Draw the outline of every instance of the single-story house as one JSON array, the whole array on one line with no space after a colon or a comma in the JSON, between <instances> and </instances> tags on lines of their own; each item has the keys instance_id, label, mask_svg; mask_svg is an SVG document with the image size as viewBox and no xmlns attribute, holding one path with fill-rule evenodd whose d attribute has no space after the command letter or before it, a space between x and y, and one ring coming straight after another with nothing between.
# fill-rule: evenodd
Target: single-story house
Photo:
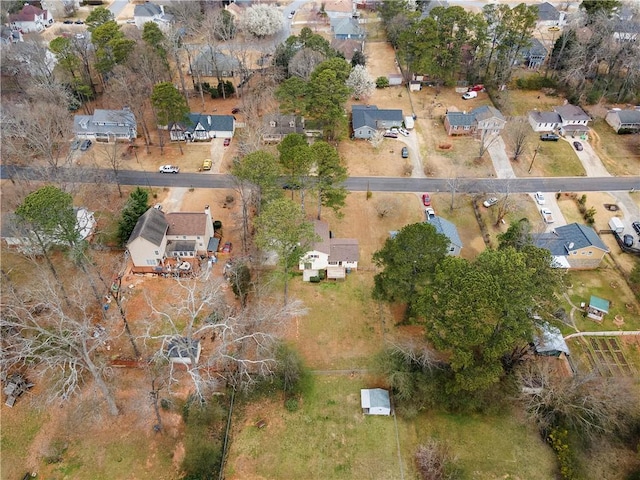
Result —
<instances>
[{"instance_id":1,"label":"single-story house","mask_svg":"<svg viewBox=\"0 0 640 480\"><path fill-rule=\"evenodd\" d=\"M388 390L376 388L374 389L361 389L361 406L363 414L372 415L382 415L389 416L391 413L391 404Z\"/></svg>"},{"instance_id":2,"label":"single-story house","mask_svg":"<svg viewBox=\"0 0 640 480\"><path fill-rule=\"evenodd\" d=\"M164 12L164 6L155 4L148 1L144 2L146 3L135 5L134 10L134 22L137 28L142 30L144 28L144 24L148 22L154 22L163 30L168 28L173 21L173 15Z\"/></svg>"},{"instance_id":3,"label":"single-story house","mask_svg":"<svg viewBox=\"0 0 640 480\"><path fill-rule=\"evenodd\" d=\"M92 115L74 115L74 132L78 138L95 140L103 142L122 141L133 141L137 136L137 123L134 115L128 107L125 107L121 110L110 110L96 109Z\"/></svg>"},{"instance_id":4,"label":"single-story house","mask_svg":"<svg viewBox=\"0 0 640 480\"><path fill-rule=\"evenodd\" d=\"M0 227L0 234L8 247L12 247L23 253L30 254L40 254L39 247L32 231L20 222L19 217L12 213L3 215ZM76 223L75 228L77 232L79 240L89 240L95 230L96 224L94 213L83 207L74 207L74 211L76 215ZM50 243L63 245L63 243L52 238Z\"/></svg>"},{"instance_id":5,"label":"single-story house","mask_svg":"<svg viewBox=\"0 0 640 480\"><path fill-rule=\"evenodd\" d=\"M313 249L305 253L300 260L299 265L299 270L303 271L303 281L309 281L311 277L318 276L320 270L326 270L328 279L344 279L348 270L357 270L359 257L359 247L357 239L334 238L329 230L329 223L319 220L314 220L314 229L320 240L313 245Z\"/></svg>"},{"instance_id":6,"label":"single-story house","mask_svg":"<svg viewBox=\"0 0 640 480\"><path fill-rule=\"evenodd\" d=\"M567 356L570 356L570 351L559 328L553 326L546 322L543 322L537 329L533 342L534 350L537 355L559 357L563 354Z\"/></svg>"},{"instance_id":7,"label":"single-story house","mask_svg":"<svg viewBox=\"0 0 640 480\"><path fill-rule=\"evenodd\" d=\"M305 134L305 122L304 117L299 116L276 113L263 116L263 131L262 138L264 143L276 143L281 141L287 135L292 133Z\"/></svg>"},{"instance_id":8,"label":"single-story house","mask_svg":"<svg viewBox=\"0 0 640 480\"><path fill-rule=\"evenodd\" d=\"M541 67L547 57L548 51L540 41L536 37L531 37L529 46L523 49L521 56L523 60L525 65L530 69L537 69Z\"/></svg>"},{"instance_id":9,"label":"single-story house","mask_svg":"<svg viewBox=\"0 0 640 480\"><path fill-rule=\"evenodd\" d=\"M453 223L437 215L425 221L435 227L437 233L444 235L449 239L449 247L447 253L450 256L459 256L463 245L456 227Z\"/></svg>"},{"instance_id":10,"label":"single-story house","mask_svg":"<svg viewBox=\"0 0 640 480\"><path fill-rule=\"evenodd\" d=\"M21 31L22 33L39 32L50 26L55 22L50 11L41 9L35 6L25 3L22 9L19 12L8 15L9 25L11 29Z\"/></svg>"},{"instance_id":11,"label":"single-story house","mask_svg":"<svg viewBox=\"0 0 640 480\"><path fill-rule=\"evenodd\" d=\"M616 110L612 110L608 112L605 118L606 122L619 134L628 133L636 133L640 132L640 111L639 107L634 109Z\"/></svg>"},{"instance_id":12,"label":"single-story house","mask_svg":"<svg viewBox=\"0 0 640 480\"><path fill-rule=\"evenodd\" d=\"M207 205L203 212L182 212L164 213L160 210L155 208L148 209L139 219L127 243L127 248L133 264L132 271L136 273L164 273L168 267L166 259L176 259L193 258L200 255L207 256L210 245L210 239L214 236L214 232L210 209Z\"/></svg>"},{"instance_id":13,"label":"single-story house","mask_svg":"<svg viewBox=\"0 0 640 480\"><path fill-rule=\"evenodd\" d=\"M603 318L609 311L610 303L609 301L596 296L592 295L589 302L586 313L587 313L587 317L592 319L598 322L602 322Z\"/></svg>"},{"instance_id":14,"label":"single-story house","mask_svg":"<svg viewBox=\"0 0 640 480\"><path fill-rule=\"evenodd\" d=\"M232 138L235 130L235 118L231 115L211 115L195 113L190 113L184 122L171 123L168 127L170 137L172 141L207 141L213 138Z\"/></svg>"},{"instance_id":15,"label":"single-story house","mask_svg":"<svg viewBox=\"0 0 640 480\"><path fill-rule=\"evenodd\" d=\"M533 242L537 247L549 250L553 258L553 266L558 268L579 269L593 269L598 267L605 254L609 253L609 249L591 227L577 223L573 223L555 228L553 232L536 234L533 235Z\"/></svg>"},{"instance_id":16,"label":"single-story house","mask_svg":"<svg viewBox=\"0 0 640 480\"><path fill-rule=\"evenodd\" d=\"M355 11L355 6L352 0L328 0L323 2L325 14L331 19L344 18L348 18L352 17Z\"/></svg>"},{"instance_id":17,"label":"single-story house","mask_svg":"<svg viewBox=\"0 0 640 480\"><path fill-rule=\"evenodd\" d=\"M335 39L343 40L348 39L364 40L366 31L360 27L357 19L349 18L335 18L331 20L331 30Z\"/></svg>"},{"instance_id":18,"label":"single-story house","mask_svg":"<svg viewBox=\"0 0 640 480\"><path fill-rule=\"evenodd\" d=\"M537 9L538 13L536 24L537 28L546 27L550 27L554 26L559 27L565 26L567 23L566 12L557 10L555 6L548 2L546 2L536 5L531 5Z\"/></svg>"},{"instance_id":19,"label":"single-story house","mask_svg":"<svg viewBox=\"0 0 640 480\"><path fill-rule=\"evenodd\" d=\"M587 135L589 130L588 123L592 118L578 106L567 104L566 105L555 107L553 112L549 112L533 111L529 113L528 120L534 131L539 132L548 132L557 130L561 135L575 137L573 136Z\"/></svg>"},{"instance_id":20,"label":"single-story house","mask_svg":"<svg viewBox=\"0 0 640 480\"><path fill-rule=\"evenodd\" d=\"M388 129L392 127L401 127L404 119L402 110L392 109L379 109L374 105L352 105L352 124L355 138L364 139L371 138L376 131Z\"/></svg>"},{"instance_id":21,"label":"single-story house","mask_svg":"<svg viewBox=\"0 0 640 480\"><path fill-rule=\"evenodd\" d=\"M190 73L207 77L224 78L230 78L240 76L242 68L240 62L232 56L223 53L209 46L204 46L200 51L190 66Z\"/></svg>"},{"instance_id":22,"label":"single-story house","mask_svg":"<svg viewBox=\"0 0 640 480\"><path fill-rule=\"evenodd\" d=\"M448 135L473 135L498 134L503 130L506 124L506 120L499 110L491 106L481 106L469 112L463 112L448 110L445 116L444 125Z\"/></svg>"},{"instance_id":23,"label":"single-story house","mask_svg":"<svg viewBox=\"0 0 640 480\"><path fill-rule=\"evenodd\" d=\"M174 337L169 343L167 347L167 356L170 362L174 364L191 365L193 360L197 364L199 360L202 348L200 340L190 339L187 337Z\"/></svg>"}]
</instances>

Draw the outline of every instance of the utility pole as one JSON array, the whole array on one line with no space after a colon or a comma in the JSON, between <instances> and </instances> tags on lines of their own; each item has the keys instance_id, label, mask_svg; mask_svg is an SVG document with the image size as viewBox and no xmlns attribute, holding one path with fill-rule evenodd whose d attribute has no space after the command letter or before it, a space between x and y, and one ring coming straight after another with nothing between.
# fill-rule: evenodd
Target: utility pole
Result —
<instances>
[{"instance_id":1,"label":"utility pole","mask_svg":"<svg viewBox=\"0 0 640 480\"><path fill-rule=\"evenodd\" d=\"M538 146L535 148L533 157L530 165L528 171L530 174L537 154L541 148L541 146L539 143Z\"/></svg>"}]
</instances>

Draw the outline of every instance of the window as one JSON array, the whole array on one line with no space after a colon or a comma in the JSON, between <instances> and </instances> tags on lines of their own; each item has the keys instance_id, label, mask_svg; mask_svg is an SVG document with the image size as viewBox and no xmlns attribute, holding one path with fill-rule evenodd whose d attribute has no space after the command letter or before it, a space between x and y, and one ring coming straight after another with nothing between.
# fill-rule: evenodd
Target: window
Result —
<instances>
[{"instance_id":1,"label":"window","mask_svg":"<svg viewBox=\"0 0 640 480\"><path fill-rule=\"evenodd\" d=\"M271 128L275 128L277 124L276 123L275 121L270 121L270 123L269 123Z\"/></svg>"},{"instance_id":2,"label":"window","mask_svg":"<svg viewBox=\"0 0 640 480\"><path fill-rule=\"evenodd\" d=\"M147 259L146 262L146 264L150 266L154 266L156 265L156 261L153 259Z\"/></svg>"},{"instance_id":3,"label":"window","mask_svg":"<svg viewBox=\"0 0 640 480\"><path fill-rule=\"evenodd\" d=\"M157 257L159 255L159 251L157 249L155 252L154 250L154 253Z\"/></svg>"},{"instance_id":4,"label":"window","mask_svg":"<svg viewBox=\"0 0 640 480\"><path fill-rule=\"evenodd\" d=\"M464 125L464 129L465 131L470 130L470 126L466 125L465 127Z\"/></svg>"}]
</instances>

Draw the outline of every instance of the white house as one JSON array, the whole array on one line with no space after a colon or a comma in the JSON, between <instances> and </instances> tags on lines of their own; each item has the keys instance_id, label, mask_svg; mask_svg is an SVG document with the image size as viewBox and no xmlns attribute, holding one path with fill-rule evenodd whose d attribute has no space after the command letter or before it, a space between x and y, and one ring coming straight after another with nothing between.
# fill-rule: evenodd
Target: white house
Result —
<instances>
[{"instance_id":1,"label":"white house","mask_svg":"<svg viewBox=\"0 0 640 480\"><path fill-rule=\"evenodd\" d=\"M93 115L74 115L74 132L78 138L88 139L105 142L120 141L133 141L137 136L137 123L134 115L128 107L125 107L121 110L111 110L95 109Z\"/></svg>"},{"instance_id":2,"label":"white house","mask_svg":"<svg viewBox=\"0 0 640 480\"><path fill-rule=\"evenodd\" d=\"M389 394L387 390L377 388L375 389L361 389L361 407L364 414L371 415L380 415L389 416L391 413L391 404Z\"/></svg>"},{"instance_id":3,"label":"white house","mask_svg":"<svg viewBox=\"0 0 640 480\"><path fill-rule=\"evenodd\" d=\"M536 132L553 131L558 130L561 135L574 137L587 134L589 130L588 123L592 118L580 107L570 104L555 107L553 112L547 112L535 111L529 112L528 119L531 126Z\"/></svg>"},{"instance_id":4,"label":"white house","mask_svg":"<svg viewBox=\"0 0 640 480\"><path fill-rule=\"evenodd\" d=\"M136 5L134 9L134 23L138 29L143 29L146 22L154 22L162 29L168 28L173 20L173 15L164 13L164 6L155 4L148 1L143 4Z\"/></svg>"},{"instance_id":5,"label":"white house","mask_svg":"<svg viewBox=\"0 0 640 480\"><path fill-rule=\"evenodd\" d=\"M167 241L166 234L168 228L168 224L163 213L159 210L154 208L150 208L139 218L126 246L133 263L133 270L138 271L146 272L162 271L165 255Z\"/></svg>"},{"instance_id":6,"label":"white house","mask_svg":"<svg viewBox=\"0 0 640 480\"><path fill-rule=\"evenodd\" d=\"M304 281L309 281L310 277L317 276L320 270L327 270L327 279L342 279L346 277L347 269L352 270L356 270L358 265L359 255L359 247L357 239L333 238L329 230L328 222L314 220L314 227L315 233L320 237L320 241L314 244L312 251L306 252L299 262L299 270L303 271L303 277Z\"/></svg>"},{"instance_id":7,"label":"white house","mask_svg":"<svg viewBox=\"0 0 640 480\"><path fill-rule=\"evenodd\" d=\"M170 137L172 141L207 141L214 138L232 138L235 130L235 118L231 115L211 115L195 113L190 113L185 121L181 122L173 123L168 126Z\"/></svg>"},{"instance_id":8,"label":"white house","mask_svg":"<svg viewBox=\"0 0 640 480\"><path fill-rule=\"evenodd\" d=\"M192 359L197 364L199 360L202 348L202 346L199 340L191 339L184 337L174 337L169 343L167 347L167 356L170 362L174 364L188 365L192 365Z\"/></svg>"},{"instance_id":9,"label":"white house","mask_svg":"<svg viewBox=\"0 0 640 480\"><path fill-rule=\"evenodd\" d=\"M54 23L54 20L50 12L28 4L25 4L23 8L17 13L9 15L9 25L11 29L20 31L23 33L40 32Z\"/></svg>"},{"instance_id":10,"label":"white house","mask_svg":"<svg viewBox=\"0 0 640 480\"><path fill-rule=\"evenodd\" d=\"M605 118L606 122L619 134L626 133L636 133L640 132L640 108L634 108L636 109L612 110L608 112Z\"/></svg>"},{"instance_id":11,"label":"white house","mask_svg":"<svg viewBox=\"0 0 640 480\"><path fill-rule=\"evenodd\" d=\"M559 114L555 112L551 112L531 111L528 116L528 121L535 132L550 132L556 130L561 125L562 121Z\"/></svg>"},{"instance_id":12,"label":"white house","mask_svg":"<svg viewBox=\"0 0 640 480\"><path fill-rule=\"evenodd\" d=\"M371 138L377 131L387 129L393 127L401 127L404 120L403 111L399 109L379 109L374 105L352 105L352 125L355 138L364 139Z\"/></svg>"}]
</instances>

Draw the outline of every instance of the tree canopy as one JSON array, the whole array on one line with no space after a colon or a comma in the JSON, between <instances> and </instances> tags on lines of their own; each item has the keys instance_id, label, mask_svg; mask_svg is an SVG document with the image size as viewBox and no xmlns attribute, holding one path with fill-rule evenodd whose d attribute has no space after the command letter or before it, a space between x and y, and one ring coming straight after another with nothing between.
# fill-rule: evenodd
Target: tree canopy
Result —
<instances>
[{"instance_id":1,"label":"tree canopy","mask_svg":"<svg viewBox=\"0 0 640 480\"><path fill-rule=\"evenodd\" d=\"M190 110L186 100L171 82L162 82L155 85L151 97L151 102L157 113L158 119L160 125L169 125L169 123L184 121L187 117Z\"/></svg>"}]
</instances>

